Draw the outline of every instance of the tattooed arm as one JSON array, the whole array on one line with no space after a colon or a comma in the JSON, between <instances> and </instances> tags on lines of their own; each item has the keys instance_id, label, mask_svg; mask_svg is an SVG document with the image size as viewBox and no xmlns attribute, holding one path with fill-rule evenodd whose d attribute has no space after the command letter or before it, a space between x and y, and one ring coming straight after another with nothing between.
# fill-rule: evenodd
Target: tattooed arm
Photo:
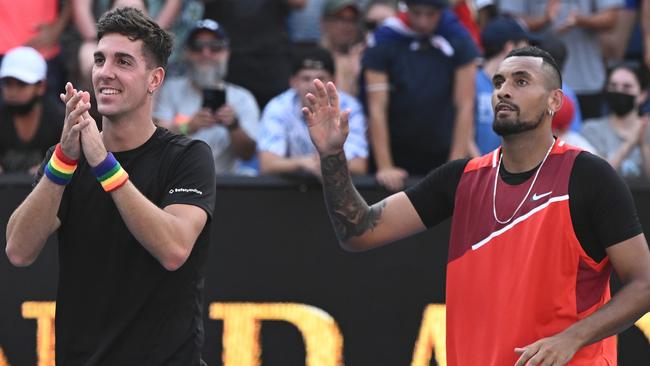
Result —
<instances>
[{"instance_id":1,"label":"tattooed arm","mask_svg":"<svg viewBox=\"0 0 650 366\"><path fill-rule=\"evenodd\" d=\"M320 80L314 80L316 95L309 93L306 97L309 105L302 110L309 129L310 136L321 158L321 167L326 205L337 236L343 248L352 251L361 251L373 248L421 231L426 228L406 194L402 192L393 195L370 207L353 186L343 150L343 146L349 132L348 119L349 111L340 112L338 94L333 83L329 82L326 87Z\"/></svg>"},{"instance_id":2,"label":"tattooed arm","mask_svg":"<svg viewBox=\"0 0 650 366\"><path fill-rule=\"evenodd\" d=\"M361 235L369 229L372 230L376 225L381 216L386 202L382 201L370 207L360 195L354 187L350 178L344 153L340 153L322 157L321 162L325 200L328 211L337 236L340 242L344 242L353 237Z\"/></svg>"},{"instance_id":3,"label":"tattooed arm","mask_svg":"<svg viewBox=\"0 0 650 366\"><path fill-rule=\"evenodd\" d=\"M406 195L402 192L393 195L373 205L369 206L354 187L350 178L344 153L342 151L336 154L321 155L321 167L323 179L323 189L327 209L337 237L343 248L350 251L360 251L367 250L424 230L425 226Z\"/></svg>"}]
</instances>

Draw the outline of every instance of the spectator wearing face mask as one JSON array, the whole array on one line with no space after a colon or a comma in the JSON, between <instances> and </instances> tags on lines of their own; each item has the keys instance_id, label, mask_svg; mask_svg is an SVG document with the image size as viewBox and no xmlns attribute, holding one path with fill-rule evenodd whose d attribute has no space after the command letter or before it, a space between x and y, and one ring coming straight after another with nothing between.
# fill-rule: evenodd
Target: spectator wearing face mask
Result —
<instances>
[{"instance_id":1,"label":"spectator wearing face mask","mask_svg":"<svg viewBox=\"0 0 650 366\"><path fill-rule=\"evenodd\" d=\"M154 117L160 126L166 127L174 132L186 134L193 138L205 141L212 149L215 162L215 169L218 174L238 174L239 162L251 159L255 154L259 115L259 108L251 92L241 87L224 81L228 72L228 63L230 55L229 38L221 25L214 20L206 19L198 22L189 34L186 49L187 72L185 76L173 77L166 80L154 108Z\"/></svg>"},{"instance_id":2,"label":"spectator wearing face mask","mask_svg":"<svg viewBox=\"0 0 650 366\"><path fill-rule=\"evenodd\" d=\"M648 130L648 115L641 116L639 112L640 107L647 98L646 84L636 69L626 66L618 66L612 70L607 81L605 92L605 99L610 111L607 116L585 123L581 133L594 147L597 154L604 158L624 177L630 179L650 179L650 134Z\"/></svg>"},{"instance_id":3,"label":"spectator wearing face mask","mask_svg":"<svg viewBox=\"0 0 650 366\"><path fill-rule=\"evenodd\" d=\"M3 104L0 110L0 171L9 172L24 172L35 173L49 147L55 145L60 139L64 117L64 109L63 104L53 99L45 96L47 67L46 62L42 55L31 47L18 47L8 51L2 60L0 67L0 82L2 89Z\"/></svg>"}]
</instances>

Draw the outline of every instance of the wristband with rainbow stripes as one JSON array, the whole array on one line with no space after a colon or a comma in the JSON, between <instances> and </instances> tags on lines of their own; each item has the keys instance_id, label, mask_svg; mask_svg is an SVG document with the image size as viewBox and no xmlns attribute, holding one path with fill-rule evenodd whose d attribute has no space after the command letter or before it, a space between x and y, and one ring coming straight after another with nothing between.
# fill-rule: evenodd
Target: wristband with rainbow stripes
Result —
<instances>
[{"instance_id":1,"label":"wristband with rainbow stripes","mask_svg":"<svg viewBox=\"0 0 650 366\"><path fill-rule=\"evenodd\" d=\"M74 160L66 156L61 149L60 143L56 145L55 150L44 170L45 175L54 183L60 185L66 185L70 182L77 167L77 160Z\"/></svg>"},{"instance_id":2,"label":"wristband with rainbow stripes","mask_svg":"<svg viewBox=\"0 0 650 366\"><path fill-rule=\"evenodd\" d=\"M127 172L120 165L111 152L108 152L107 157L100 164L93 168L93 171L98 180L106 192L110 192L116 190L126 183L129 177Z\"/></svg>"}]
</instances>

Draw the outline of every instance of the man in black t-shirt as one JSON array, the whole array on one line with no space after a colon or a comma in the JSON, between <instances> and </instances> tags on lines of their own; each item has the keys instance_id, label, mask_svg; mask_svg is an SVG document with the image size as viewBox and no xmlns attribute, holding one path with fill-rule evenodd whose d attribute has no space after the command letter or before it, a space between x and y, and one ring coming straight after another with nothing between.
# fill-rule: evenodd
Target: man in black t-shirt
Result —
<instances>
[{"instance_id":1,"label":"man in black t-shirt","mask_svg":"<svg viewBox=\"0 0 650 366\"><path fill-rule=\"evenodd\" d=\"M218 21L229 33L231 54L228 66L228 81L248 89L255 97L260 109L264 108L268 101L288 88L288 81L291 75L291 64L290 43L287 26L287 18L291 11L303 8L308 0L206 0L204 17Z\"/></svg>"},{"instance_id":2,"label":"man in black t-shirt","mask_svg":"<svg viewBox=\"0 0 650 366\"><path fill-rule=\"evenodd\" d=\"M34 189L12 215L7 226L7 254L13 265L26 266L35 261L49 235L58 230L59 258L60 263L56 313L56 362L62 365L202 365L201 350L203 339L202 309L203 275L210 233L209 225L215 205L215 180L211 150L205 143L191 140L155 126L151 116L154 91L160 87L164 79L166 62L172 47L171 37L155 23L133 8L122 8L106 13L98 22L98 44L94 56L92 79L99 113L103 116L103 132L99 132L89 113L89 92L75 90L69 82L61 99L67 104L61 142L50 150L42 166Z\"/></svg>"},{"instance_id":3,"label":"man in black t-shirt","mask_svg":"<svg viewBox=\"0 0 650 366\"><path fill-rule=\"evenodd\" d=\"M58 142L61 134L64 109L61 104L45 96L47 64L45 60L35 49L28 47L18 47L9 51L4 57L0 66L0 84L2 88L2 103L0 103L0 172L28 172L34 175L48 148Z\"/></svg>"},{"instance_id":4,"label":"man in black t-shirt","mask_svg":"<svg viewBox=\"0 0 650 366\"><path fill-rule=\"evenodd\" d=\"M362 199L351 182L342 148L348 133L348 112L339 112L339 98L334 84L315 81L316 93L306 95L310 105L303 110L314 143L320 155L326 205L341 245L351 251L368 250L420 232L451 216L452 222L446 278L447 366L476 365L600 365L616 363L616 338L611 336L625 329L650 310L650 252L627 187L606 162L554 138L551 131L551 120L562 104L561 71L549 54L535 47L526 47L509 53L492 77L493 86L492 103L495 114L493 129L503 138L501 147L488 155L449 162L434 170L420 183L404 192L399 192L371 206ZM624 285L610 300L609 279L612 268Z\"/></svg>"}]
</instances>

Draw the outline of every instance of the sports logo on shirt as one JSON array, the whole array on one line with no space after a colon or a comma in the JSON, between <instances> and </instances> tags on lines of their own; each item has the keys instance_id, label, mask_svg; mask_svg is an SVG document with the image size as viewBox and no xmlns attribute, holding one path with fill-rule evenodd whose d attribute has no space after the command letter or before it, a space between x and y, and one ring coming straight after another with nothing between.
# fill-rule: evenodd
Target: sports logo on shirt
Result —
<instances>
[{"instance_id":1,"label":"sports logo on shirt","mask_svg":"<svg viewBox=\"0 0 650 366\"><path fill-rule=\"evenodd\" d=\"M532 197L532 200L535 201L539 200L551 194L553 192L551 191L548 192L537 195L539 194L535 193Z\"/></svg>"},{"instance_id":2,"label":"sports logo on shirt","mask_svg":"<svg viewBox=\"0 0 650 366\"><path fill-rule=\"evenodd\" d=\"M203 194L202 191L192 188L191 189L185 188L173 188L169 190L169 194L180 193L197 193L195 194L201 195Z\"/></svg>"}]
</instances>

